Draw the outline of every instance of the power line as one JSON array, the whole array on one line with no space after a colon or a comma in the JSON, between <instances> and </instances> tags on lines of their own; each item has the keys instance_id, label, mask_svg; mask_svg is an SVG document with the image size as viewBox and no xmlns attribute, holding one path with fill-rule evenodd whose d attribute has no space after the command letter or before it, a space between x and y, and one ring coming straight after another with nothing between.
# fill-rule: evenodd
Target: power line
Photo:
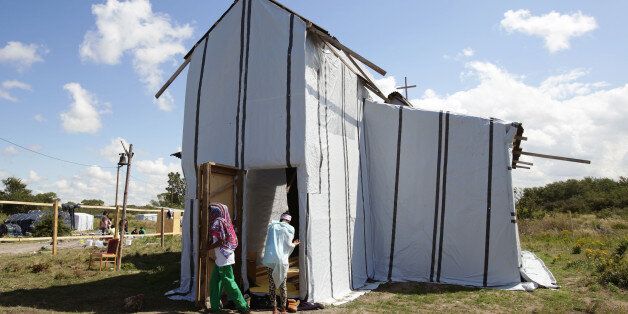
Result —
<instances>
[{"instance_id":1,"label":"power line","mask_svg":"<svg viewBox=\"0 0 628 314\"><path fill-rule=\"evenodd\" d=\"M22 149L48 158L63 162L80 166L89 167L96 166L102 168L116 168L116 166L104 166L92 164L92 165L85 164L68 160L63 159L49 155L39 152L29 148L23 146L6 139L0 137L0 140L4 141Z\"/></svg>"}]
</instances>

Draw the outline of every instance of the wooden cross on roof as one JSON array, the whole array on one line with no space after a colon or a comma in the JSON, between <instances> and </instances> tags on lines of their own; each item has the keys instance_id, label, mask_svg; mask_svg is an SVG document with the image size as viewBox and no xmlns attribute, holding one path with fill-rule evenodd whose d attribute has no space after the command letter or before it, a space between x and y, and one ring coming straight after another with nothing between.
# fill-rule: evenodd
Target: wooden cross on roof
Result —
<instances>
[{"instance_id":1,"label":"wooden cross on roof","mask_svg":"<svg viewBox=\"0 0 628 314\"><path fill-rule=\"evenodd\" d=\"M408 99L408 89L417 87L415 86L417 85L408 85L407 78L408 77L404 77L404 86L396 87L396 89L401 89L405 90L405 98Z\"/></svg>"}]
</instances>

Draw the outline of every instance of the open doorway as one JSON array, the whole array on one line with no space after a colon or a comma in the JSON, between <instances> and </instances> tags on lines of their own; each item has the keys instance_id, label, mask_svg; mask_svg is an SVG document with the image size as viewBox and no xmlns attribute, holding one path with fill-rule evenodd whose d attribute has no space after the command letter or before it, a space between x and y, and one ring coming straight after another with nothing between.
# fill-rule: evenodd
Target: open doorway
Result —
<instances>
[{"instance_id":1,"label":"open doorway","mask_svg":"<svg viewBox=\"0 0 628 314\"><path fill-rule=\"evenodd\" d=\"M246 191L245 202L247 219L246 224L246 272L249 285L249 292L258 296L267 295L269 290L269 282L267 270L262 264L262 260L266 238L267 229L270 222L279 219L282 213L289 212L292 217L291 224L295 229L295 239L299 239L299 202L297 168L281 168L279 169L257 169L247 171L245 187ZM299 298L300 283L299 278L299 248L297 247L292 253L289 259L289 268L287 280L287 290L289 298Z\"/></svg>"}]
</instances>

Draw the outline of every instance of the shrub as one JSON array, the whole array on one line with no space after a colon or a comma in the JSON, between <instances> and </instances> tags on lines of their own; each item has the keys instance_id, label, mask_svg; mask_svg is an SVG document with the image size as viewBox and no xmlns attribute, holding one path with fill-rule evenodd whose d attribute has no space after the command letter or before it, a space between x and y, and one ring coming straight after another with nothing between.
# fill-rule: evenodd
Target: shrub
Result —
<instances>
[{"instance_id":1,"label":"shrub","mask_svg":"<svg viewBox=\"0 0 628 314\"><path fill-rule=\"evenodd\" d=\"M621 177L617 180L606 178L587 178L579 180L570 180L551 183L545 186L520 189L516 190L517 200L516 205L519 219L531 218L538 218L539 213L552 212L593 213L604 219L616 214L623 215L628 209L628 178Z\"/></svg>"},{"instance_id":2,"label":"shrub","mask_svg":"<svg viewBox=\"0 0 628 314\"><path fill-rule=\"evenodd\" d=\"M52 215L45 215L34 227L33 236L38 237L48 237L52 235L53 231L53 219ZM58 228L57 232L58 236L71 235L71 228L59 219L58 224Z\"/></svg>"}]
</instances>

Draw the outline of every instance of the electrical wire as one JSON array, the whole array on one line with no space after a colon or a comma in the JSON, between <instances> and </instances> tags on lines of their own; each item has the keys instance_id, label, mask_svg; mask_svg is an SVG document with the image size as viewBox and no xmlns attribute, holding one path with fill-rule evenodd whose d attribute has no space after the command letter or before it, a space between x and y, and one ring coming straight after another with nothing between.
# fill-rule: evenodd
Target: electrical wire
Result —
<instances>
[{"instance_id":1,"label":"electrical wire","mask_svg":"<svg viewBox=\"0 0 628 314\"><path fill-rule=\"evenodd\" d=\"M102 168L115 168L118 166L104 166L92 164L92 165L85 164L68 160L63 159L42 153L29 148L23 146L9 140L0 137L0 140L4 141L22 149L48 158L63 162L80 166L89 167L96 166Z\"/></svg>"}]
</instances>

